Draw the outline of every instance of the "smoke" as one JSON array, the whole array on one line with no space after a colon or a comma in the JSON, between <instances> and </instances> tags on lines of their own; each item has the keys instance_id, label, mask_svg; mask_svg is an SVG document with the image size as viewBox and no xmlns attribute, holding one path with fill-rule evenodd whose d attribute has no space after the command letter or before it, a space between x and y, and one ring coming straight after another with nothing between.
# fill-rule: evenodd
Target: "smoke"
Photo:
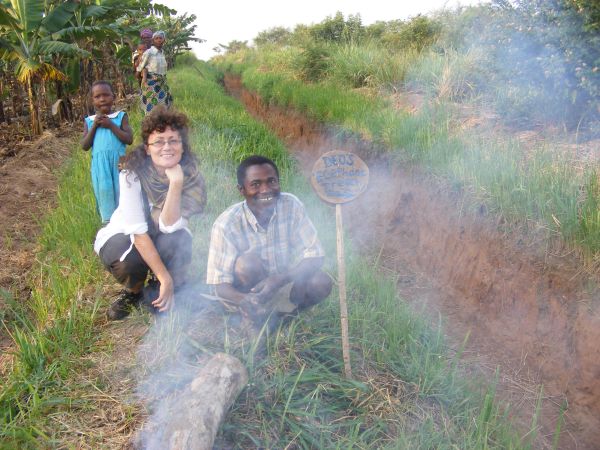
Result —
<instances>
[{"instance_id":1,"label":"smoke","mask_svg":"<svg viewBox=\"0 0 600 450\"><path fill-rule=\"evenodd\" d=\"M166 439L164 426L177 411L180 392L188 386L210 356L209 349L223 338L224 325L222 321L214 320L218 310L217 306L202 299L199 295L201 291L199 286L193 285L183 291L176 292L176 307L168 313L156 315L154 323L146 334L138 349L137 356L139 379L137 394L141 401L146 404L151 413L146 423L136 438L135 447L151 450L161 448Z\"/></svg>"},{"instance_id":2,"label":"smoke","mask_svg":"<svg viewBox=\"0 0 600 450\"><path fill-rule=\"evenodd\" d=\"M590 125L599 118L598 99L600 92L600 34L586 24L586 15L565 2L540 2L532 0L524 0L512 3L496 1L491 5L465 9L461 12L440 17L446 24L445 33L432 53L410 72L408 82L413 88L424 81L435 84L437 93L453 92L459 100L466 95L493 105L505 120L513 126L528 127L544 124L559 124L571 129Z\"/></svg>"}]
</instances>

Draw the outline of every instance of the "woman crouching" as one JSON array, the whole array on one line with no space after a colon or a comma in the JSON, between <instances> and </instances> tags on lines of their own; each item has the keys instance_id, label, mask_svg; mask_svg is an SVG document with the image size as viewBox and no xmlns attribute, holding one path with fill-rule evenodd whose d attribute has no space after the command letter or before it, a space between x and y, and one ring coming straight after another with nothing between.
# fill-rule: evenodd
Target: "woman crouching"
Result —
<instances>
[{"instance_id":1,"label":"woman crouching","mask_svg":"<svg viewBox=\"0 0 600 450\"><path fill-rule=\"evenodd\" d=\"M142 125L143 143L125 157L119 177L120 192L119 203L108 224L98 232L94 247L108 271L125 287L106 312L109 320L120 320L129 315L131 309L142 301L144 286L150 270L151 276L149 284L160 284L157 298L150 299L152 307L161 312L169 310L174 304L174 293L185 281L187 269L191 261L192 236L187 226L190 216L201 213L206 202L205 184L189 146L187 117L183 114L160 107L144 118Z\"/></svg>"}]
</instances>

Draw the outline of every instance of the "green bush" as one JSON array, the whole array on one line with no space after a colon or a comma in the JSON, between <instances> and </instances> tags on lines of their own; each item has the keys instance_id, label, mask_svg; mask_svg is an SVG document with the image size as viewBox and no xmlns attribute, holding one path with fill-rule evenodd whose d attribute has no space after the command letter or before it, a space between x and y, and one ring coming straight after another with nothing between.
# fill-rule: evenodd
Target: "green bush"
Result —
<instances>
[{"instance_id":1,"label":"green bush","mask_svg":"<svg viewBox=\"0 0 600 450\"><path fill-rule=\"evenodd\" d=\"M390 22L387 28L381 36L381 40L387 47L399 50L412 49L420 51L432 45L438 37L442 27L441 23L422 15L418 15L407 22L397 21Z\"/></svg>"},{"instance_id":2,"label":"green bush","mask_svg":"<svg viewBox=\"0 0 600 450\"><path fill-rule=\"evenodd\" d=\"M309 82L317 82L326 78L330 65L330 51L325 45L313 44L305 49L300 55L296 64L296 69L300 79Z\"/></svg>"}]
</instances>

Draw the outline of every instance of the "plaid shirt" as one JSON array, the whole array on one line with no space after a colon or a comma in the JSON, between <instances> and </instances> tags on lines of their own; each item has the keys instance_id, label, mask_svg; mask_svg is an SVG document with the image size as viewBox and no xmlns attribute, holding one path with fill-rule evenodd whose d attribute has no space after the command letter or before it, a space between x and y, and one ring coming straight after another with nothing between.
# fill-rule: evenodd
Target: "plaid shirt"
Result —
<instances>
[{"instance_id":1,"label":"plaid shirt","mask_svg":"<svg viewBox=\"0 0 600 450\"><path fill-rule=\"evenodd\" d=\"M145 67L149 73L155 73L161 75L166 75L167 71L167 63L162 50L159 50L153 46L142 54L142 59L137 68L137 72L141 72Z\"/></svg>"},{"instance_id":2,"label":"plaid shirt","mask_svg":"<svg viewBox=\"0 0 600 450\"><path fill-rule=\"evenodd\" d=\"M280 193L274 213L266 229L261 226L247 205L245 201L231 206L217 218L212 228L207 267L207 284L234 283L234 267L237 257L247 252L253 252L260 256L269 275L286 271L305 258L324 256L323 249L318 239L316 229L307 215L303 204L294 195L287 193Z\"/></svg>"}]
</instances>

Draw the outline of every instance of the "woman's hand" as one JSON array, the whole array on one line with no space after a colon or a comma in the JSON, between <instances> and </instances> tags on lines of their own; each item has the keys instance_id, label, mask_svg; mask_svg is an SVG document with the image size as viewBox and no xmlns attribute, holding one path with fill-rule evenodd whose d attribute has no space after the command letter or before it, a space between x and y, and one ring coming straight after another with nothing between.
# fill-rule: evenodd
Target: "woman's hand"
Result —
<instances>
[{"instance_id":1,"label":"woman's hand","mask_svg":"<svg viewBox=\"0 0 600 450\"><path fill-rule=\"evenodd\" d=\"M174 184L175 183L179 184L183 184L184 178L184 173L182 168L180 164L175 165L175 166L165 169L165 173L168 179L170 184Z\"/></svg>"},{"instance_id":2,"label":"woman's hand","mask_svg":"<svg viewBox=\"0 0 600 450\"><path fill-rule=\"evenodd\" d=\"M159 278L160 286L159 294L158 298L152 301L152 305L157 308L160 312L164 312L172 308L174 304L174 290L173 281L169 273L168 276L164 276Z\"/></svg>"}]
</instances>

